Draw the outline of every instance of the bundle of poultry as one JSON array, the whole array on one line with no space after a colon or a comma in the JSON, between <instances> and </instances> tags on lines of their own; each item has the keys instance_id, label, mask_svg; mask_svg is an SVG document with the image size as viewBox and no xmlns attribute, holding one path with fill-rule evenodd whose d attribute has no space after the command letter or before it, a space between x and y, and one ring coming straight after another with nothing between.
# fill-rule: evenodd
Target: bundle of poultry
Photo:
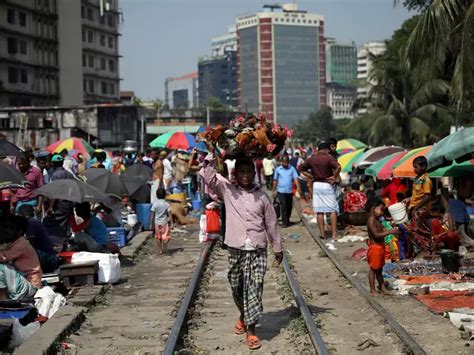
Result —
<instances>
[{"instance_id":1,"label":"bundle of poultry","mask_svg":"<svg viewBox=\"0 0 474 355\"><path fill-rule=\"evenodd\" d=\"M286 139L291 137L293 131L279 125L268 122L263 114L258 117L252 115L245 119L241 116L235 120L231 120L228 127L220 125L214 128L208 127L206 131L198 134L198 140L204 141L215 146L222 156L227 158L231 157L244 156L252 158L262 158L268 155L276 155L283 149Z\"/></svg>"}]
</instances>

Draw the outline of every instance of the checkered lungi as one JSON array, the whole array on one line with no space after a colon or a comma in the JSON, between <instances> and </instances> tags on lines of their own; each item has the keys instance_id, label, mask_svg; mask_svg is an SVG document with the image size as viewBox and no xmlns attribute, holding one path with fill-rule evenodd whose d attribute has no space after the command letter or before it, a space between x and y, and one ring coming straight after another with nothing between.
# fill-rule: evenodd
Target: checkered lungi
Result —
<instances>
[{"instance_id":1,"label":"checkered lungi","mask_svg":"<svg viewBox=\"0 0 474 355\"><path fill-rule=\"evenodd\" d=\"M228 277L232 291L234 301L240 311L244 316L244 321L245 325L252 325L257 323L263 311L263 305L262 300L264 276L266 271L267 263L267 250L262 248L252 251L246 251L229 247L229 268Z\"/></svg>"}]
</instances>

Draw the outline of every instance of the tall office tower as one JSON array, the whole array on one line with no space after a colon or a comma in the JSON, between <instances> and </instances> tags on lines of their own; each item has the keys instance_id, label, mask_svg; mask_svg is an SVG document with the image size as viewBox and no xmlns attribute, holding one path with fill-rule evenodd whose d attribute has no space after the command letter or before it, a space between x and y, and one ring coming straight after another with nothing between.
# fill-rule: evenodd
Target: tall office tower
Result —
<instances>
[{"instance_id":1,"label":"tall office tower","mask_svg":"<svg viewBox=\"0 0 474 355\"><path fill-rule=\"evenodd\" d=\"M257 113L261 112L266 114L268 119L283 124L293 125L299 121L307 119L309 114L317 111L326 104L325 71L324 18L320 15L298 10L296 4L266 5L263 12L237 18L237 54L238 106L241 111Z\"/></svg>"}]
</instances>

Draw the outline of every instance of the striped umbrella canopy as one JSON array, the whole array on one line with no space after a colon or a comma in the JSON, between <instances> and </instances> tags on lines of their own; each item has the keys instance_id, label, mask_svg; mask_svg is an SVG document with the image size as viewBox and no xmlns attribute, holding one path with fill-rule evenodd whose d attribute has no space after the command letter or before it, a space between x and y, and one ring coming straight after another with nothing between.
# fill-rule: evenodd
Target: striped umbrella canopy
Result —
<instances>
[{"instance_id":1,"label":"striped umbrella canopy","mask_svg":"<svg viewBox=\"0 0 474 355\"><path fill-rule=\"evenodd\" d=\"M343 155L354 151L354 149L348 148L341 148L336 150L339 156L342 156Z\"/></svg>"},{"instance_id":2,"label":"striped umbrella canopy","mask_svg":"<svg viewBox=\"0 0 474 355\"><path fill-rule=\"evenodd\" d=\"M427 157L428 161L428 168L430 169L445 165L450 165L452 161L461 162L472 159L474 152L474 127L467 127L457 131L440 140L439 142L435 144Z\"/></svg>"},{"instance_id":3,"label":"striped umbrella canopy","mask_svg":"<svg viewBox=\"0 0 474 355\"><path fill-rule=\"evenodd\" d=\"M395 153L404 151L403 147L393 146L382 146L378 147L372 148L366 151L355 163L355 167L363 169L371 165L375 162L390 155Z\"/></svg>"},{"instance_id":4,"label":"striped umbrella canopy","mask_svg":"<svg viewBox=\"0 0 474 355\"><path fill-rule=\"evenodd\" d=\"M353 150L357 150L362 148L366 148L368 146L367 145L360 141L356 139L350 138L346 138L348 139L344 139L337 142L337 150L342 150L340 149L348 148Z\"/></svg>"},{"instance_id":5,"label":"striped umbrella canopy","mask_svg":"<svg viewBox=\"0 0 474 355\"><path fill-rule=\"evenodd\" d=\"M71 150L75 150L85 155L90 154L95 150L88 142L80 138L72 137L66 139L57 141L46 148L50 153L59 153L64 149Z\"/></svg>"},{"instance_id":6,"label":"striped umbrella canopy","mask_svg":"<svg viewBox=\"0 0 474 355\"><path fill-rule=\"evenodd\" d=\"M350 153L345 154L338 158L338 161L341 166L343 172L351 172L353 169L353 165L364 153L365 148L362 148Z\"/></svg>"},{"instance_id":7,"label":"striped umbrella canopy","mask_svg":"<svg viewBox=\"0 0 474 355\"><path fill-rule=\"evenodd\" d=\"M406 151L394 153L386 157L381 159L373 164L365 170L365 175L372 176L382 180L389 179L392 175L392 171L393 165L399 161L406 153Z\"/></svg>"},{"instance_id":8,"label":"striped umbrella canopy","mask_svg":"<svg viewBox=\"0 0 474 355\"><path fill-rule=\"evenodd\" d=\"M394 177L403 177L412 178L416 176L416 175L413 169L413 163L414 159L420 156L425 156L429 153L433 146L427 146L425 147L417 148L412 150L407 153L395 164L394 164L392 173Z\"/></svg>"},{"instance_id":9,"label":"striped umbrella canopy","mask_svg":"<svg viewBox=\"0 0 474 355\"><path fill-rule=\"evenodd\" d=\"M463 176L470 175L474 176L474 159L473 159L460 163L453 162L451 165L439 168L429 173L430 177L436 178L445 177L458 177Z\"/></svg>"},{"instance_id":10,"label":"striped umbrella canopy","mask_svg":"<svg viewBox=\"0 0 474 355\"><path fill-rule=\"evenodd\" d=\"M150 144L151 147L163 148L188 150L194 148L195 144L196 144L194 136L188 133L182 132L168 132L161 135L152 141Z\"/></svg>"}]
</instances>

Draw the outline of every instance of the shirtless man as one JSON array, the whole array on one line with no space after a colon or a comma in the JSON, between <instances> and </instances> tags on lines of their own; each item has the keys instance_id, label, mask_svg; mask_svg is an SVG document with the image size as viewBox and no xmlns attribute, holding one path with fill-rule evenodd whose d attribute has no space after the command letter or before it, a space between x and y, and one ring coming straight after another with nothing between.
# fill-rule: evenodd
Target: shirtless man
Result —
<instances>
[{"instance_id":1,"label":"shirtless man","mask_svg":"<svg viewBox=\"0 0 474 355\"><path fill-rule=\"evenodd\" d=\"M377 278L380 291L384 295L388 295L384 285L384 281L382 271L385 261L385 248L384 237L391 234L400 234L398 228L394 228L390 230L385 230L379 219L383 215L385 204L379 199L372 199L367 202L366 209L369 214L367 225L369 239L368 243L369 247L367 254L367 259L370 269L368 278L370 287L370 292L373 296L377 296L380 294L376 291L375 284L375 278Z\"/></svg>"}]
</instances>

